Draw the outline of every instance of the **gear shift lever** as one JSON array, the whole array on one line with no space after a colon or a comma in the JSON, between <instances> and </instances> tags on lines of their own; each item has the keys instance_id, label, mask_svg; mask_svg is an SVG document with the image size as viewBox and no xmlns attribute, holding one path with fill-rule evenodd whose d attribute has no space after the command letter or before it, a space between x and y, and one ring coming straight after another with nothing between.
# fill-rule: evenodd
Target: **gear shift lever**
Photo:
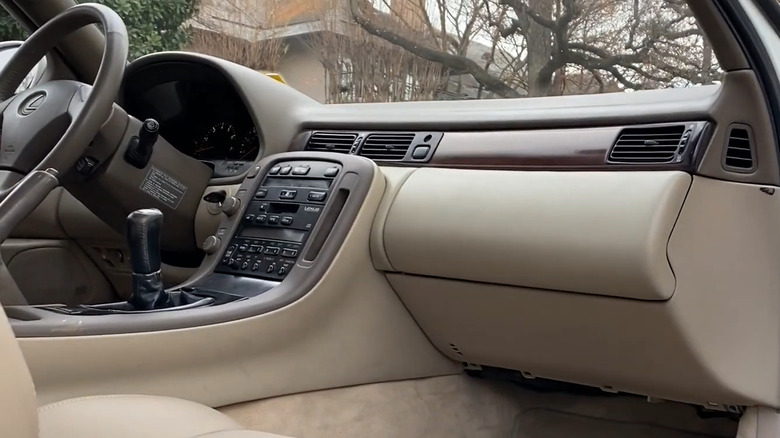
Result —
<instances>
[{"instance_id":1,"label":"gear shift lever","mask_svg":"<svg viewBox=\"0 0 780 438\"><path fill-rule=\"evenodd\" d=\"M148 310L173 307L174 304L169 293L165 291L161 278L161 235L163 220L163 213L156 209L140 209L128 214L126 225L127 241L130 251L132 271L133 290L129 302L134 309L141 310Z\"/></svg>"}]
</instances>

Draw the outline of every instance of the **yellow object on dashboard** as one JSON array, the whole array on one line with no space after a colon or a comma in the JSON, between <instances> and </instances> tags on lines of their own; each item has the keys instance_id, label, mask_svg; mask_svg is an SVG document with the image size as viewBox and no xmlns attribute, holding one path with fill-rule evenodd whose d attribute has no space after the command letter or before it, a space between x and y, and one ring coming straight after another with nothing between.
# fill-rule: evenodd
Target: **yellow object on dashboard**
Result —
<instances>
[{"instance_id":1,"label":"yellow object on dashboard","mask_svg":"<svg viewBox=\"0 0 780 438\"><path fill-rule=\"evenodd\" d=\"M265 74L269 77L283 84L286 84L286 82L282 75L278 73L266 72Z\"/></svg>"}]
</instances>

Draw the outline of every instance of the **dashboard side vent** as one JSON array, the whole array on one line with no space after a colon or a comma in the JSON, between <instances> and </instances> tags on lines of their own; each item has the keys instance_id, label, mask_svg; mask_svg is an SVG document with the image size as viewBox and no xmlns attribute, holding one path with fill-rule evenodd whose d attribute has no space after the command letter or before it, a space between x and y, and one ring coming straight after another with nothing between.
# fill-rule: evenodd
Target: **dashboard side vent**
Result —
<instances>
[{"instance_id":1,"label":"dashboard side vent","mask_svg":"<svg viewBox=\"0 0 780 438\"><path fill-rule=\"evenodd\" d=\"M738 172L750 172L755 170L756 165L754 157L755 157L754 143L752 141L750 129L747 125L732 124L729 129L723 161L723 165L726 170Z\"/></svg>"},{"instance_id":2,"label":"dashboard side vent","mask_svg":"<svg viewBox=\"0 0 780 438\"><path fill-rule=\"evenodd\" d=\"M357 136L357 133L341 132L329 132L322 131L312 133L304 150L342 153L349 153Z\"/></svg>"},{"instance_id":3,"label":"dashboard side vent","mask_svg":"<svg viewBox=\"0 0 780 438\"><path fill-rule=\"evenodd\" d=\"M367 136L359 153L360 155L374 160L383 161L399 161L405 158L410 147L415 138L415 133L374 133Z\"/></svg>"},{"instance_id":4,"label":"dashboard side vent","mask_svg":"<svg viewBox=\"0 0 780 438\"><path fill-rule=\"evenodd\" d=\"M622 130L616 142L609 153L609 161L617 163L671 163L679 160L681 154L691 135L691 131L686 129L686 125L665 125L636 128L629 128Z\"/></svg>"}]
</instances>

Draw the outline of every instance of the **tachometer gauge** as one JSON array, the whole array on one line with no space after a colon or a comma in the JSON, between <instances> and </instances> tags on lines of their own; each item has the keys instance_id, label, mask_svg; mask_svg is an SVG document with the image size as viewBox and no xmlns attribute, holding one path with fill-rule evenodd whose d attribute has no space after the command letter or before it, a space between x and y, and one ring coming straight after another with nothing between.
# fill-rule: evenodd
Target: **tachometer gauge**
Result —
<instances>
[{"instance_id":1,"label":"tachometer gauge","mask_svg":"<svg viewBox=\"0 0 780 438\"><path fill-rule=\"evenodd\" d=\"M202 138L196 142L194 153L194 158L203 160L214 159L224 159L225 151L230 151L239 141L235 128L232 124L224 122L218 122L210 127Z\"/></svg>"},{"instance_id":2,"label":"tachometer gauge","mask_svg":"<svg viewBox=\"0 0 780 438\"><path fill-rule=\"evenodd\" d=\"M259 152L259 139L256 128L254 126L245 133L237 147L231 150L230 159L246 161L251 161L255 159Z\"/></svg>"}]
</instances>

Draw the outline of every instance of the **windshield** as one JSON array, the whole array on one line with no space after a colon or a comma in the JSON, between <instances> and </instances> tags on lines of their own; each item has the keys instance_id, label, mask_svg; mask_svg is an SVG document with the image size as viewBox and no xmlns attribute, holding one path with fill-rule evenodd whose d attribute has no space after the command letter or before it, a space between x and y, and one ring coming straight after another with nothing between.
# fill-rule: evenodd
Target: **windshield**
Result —
<instances>
[{"instance_id":1,"label":"windshield","mask_svg":"<svg viewBox=\"0 0 780 438\"><path fill-rule=\"evenodd\" d=\"M484 99L622 92L714 84L722 75L710 45L684 0L196 0L101 0L122 15L131 35L131 58L162 50L187 50L221 57L267 74L323 103L379 102ZM10 37L14 26L1 21L0 26Z\"/></svg>"},{"instance_id":2,"label":"windshield","mask_svg":"<svg viewBox=\"0 0 780 438\"><path fill-rule=\"evenodd\" d=\"M378 102L456 99L482 99L615 92L711 84L721 77L716 58L685 1L675 0L237 0L202 0L194 17L190 50L213 54L261 70L279 72L292 85L323 102Z\"/></svg>"}]
</instances>

